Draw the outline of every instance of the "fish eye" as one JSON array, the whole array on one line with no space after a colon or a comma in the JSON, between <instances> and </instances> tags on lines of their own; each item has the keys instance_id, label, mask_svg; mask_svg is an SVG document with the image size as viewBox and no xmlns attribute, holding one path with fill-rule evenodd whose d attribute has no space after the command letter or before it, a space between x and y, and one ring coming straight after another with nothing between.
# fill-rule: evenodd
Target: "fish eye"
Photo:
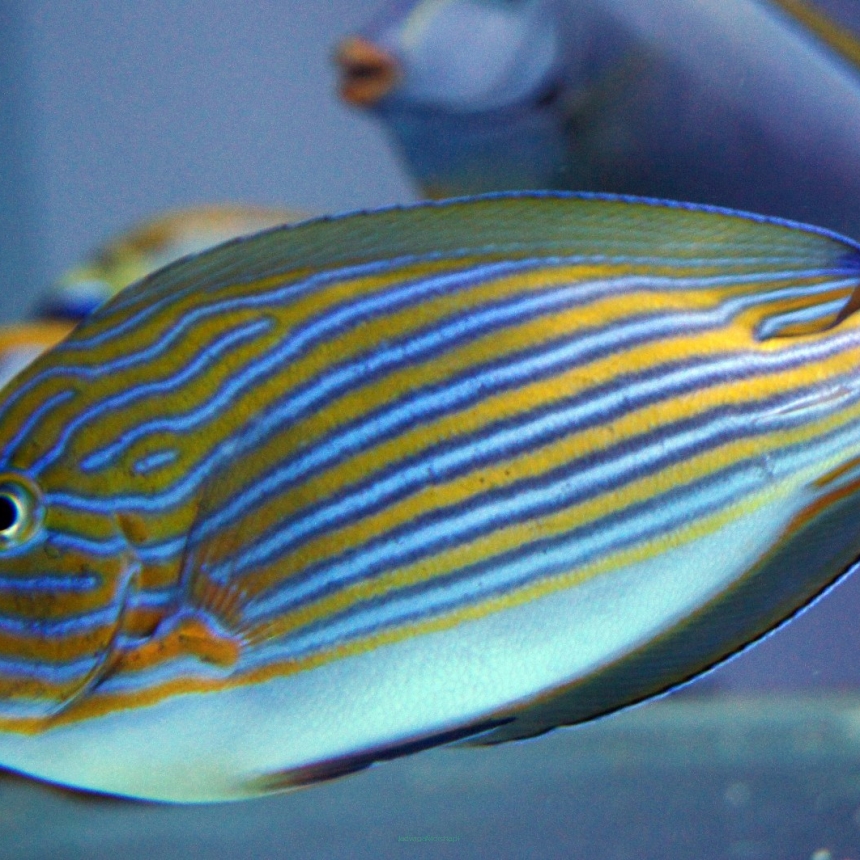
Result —
<instances>
[{"instance_id":1,"label":"fish eye","mask_svg":"<svg viewBox=\"0 0 860 860\"><path fill-rule=\"evenodd\" d=\"M20 476L1 476L0 481L0 550L19 546L33 536L41 524L43 513L40 491L32 482Z\"/></svg>"}]
</instances>

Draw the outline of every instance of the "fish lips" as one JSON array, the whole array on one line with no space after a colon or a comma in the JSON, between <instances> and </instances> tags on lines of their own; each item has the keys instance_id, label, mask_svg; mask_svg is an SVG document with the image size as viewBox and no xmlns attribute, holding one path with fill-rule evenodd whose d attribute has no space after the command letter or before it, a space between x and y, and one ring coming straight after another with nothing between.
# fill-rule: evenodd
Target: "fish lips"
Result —
<instances>
[{"instance_id":1,"label":"fish lips","mask_svg":"<svg viewBox=\"0 0 860 860\"><path fill-rule=\"evenodd\" d=\"M341 98L347 103L357 107L371 108L377 105L394 90L401 79L402 73L400 64L394 55L360 36L346 38L341 42L335 53L334 61L340 72L339 90Z\"/></svg>"}]
</instances>

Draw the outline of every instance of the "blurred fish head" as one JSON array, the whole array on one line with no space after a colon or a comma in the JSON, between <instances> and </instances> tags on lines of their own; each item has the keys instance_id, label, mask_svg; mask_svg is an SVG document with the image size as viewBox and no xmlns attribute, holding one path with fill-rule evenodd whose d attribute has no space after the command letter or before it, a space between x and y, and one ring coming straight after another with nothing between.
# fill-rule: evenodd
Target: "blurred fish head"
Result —
<instances>
[{"instance_id":1,"label":"blurred fish head","mask_svg":"<svg viewBox=\"0 0 860 860\"><path fill-rule=\"evenodd\" d=\"M336 57L342 73L341 92L347 102L364 106L405 103L462 113L510 107L542 92L548 79L557 71L561 53L560 35L547 0L413 0L388 7L358 36L344 40Z\"/></svg>"},{"instance_id":2,"label":"blurred fish head","mask_svg":"<svg viewBox=\"0 0 860 860\"><path fill-rule=\"evenodd\" d=\"M341 73L340 92L345 103L370 110L380 119L427 196L436 197L493 190L561 187L564 183L555 175L565 167L564 118L559 103L563 88L561 77L573 37L561 31L564 17L555 13L556 0L413 0L388 6L363 32L342 42L335 57Z\"/></svg>"},{"instance_id":3,"label":"blurred fish head","mask_svg":"<svg viewBox=\"0 0 860 860\"><path fill-rule=\"evenodd\" d=\"M112 658L120 640L128 601L141 565L124 532L130 522L120 514L86 509L63 496L76 471L69 456L62 456L27 433L41 413L52 411L52 421L70 421L68 409L79 402L79 393L68 379L59 382L54 395L27 416L28 371L24 371L5 391L0 408L0 434L4 438L0 455L0 730L19 725L36 731L88 693L112 669Z\"/></svg>"}]
</instances>

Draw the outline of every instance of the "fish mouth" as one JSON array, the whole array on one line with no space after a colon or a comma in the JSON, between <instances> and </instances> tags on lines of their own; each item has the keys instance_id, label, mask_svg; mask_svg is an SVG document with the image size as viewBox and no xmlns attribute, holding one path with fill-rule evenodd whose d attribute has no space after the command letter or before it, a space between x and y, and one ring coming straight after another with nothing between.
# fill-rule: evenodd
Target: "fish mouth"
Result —
<instances>
[{"instance_id":1,"label":"fish mouth","mask_svg":"<svg viewBox=\"0 0 860 860\"><path fill-rule=\"evenodd\" d=\"M401 76L399 65L396 59L388 52L362 37L351 37L342 41L336 50L334 61L341 74L339 88L341 98L349 104L359 107L372 107L376 105L393 90Z\"/></svg>"}]
</instances>

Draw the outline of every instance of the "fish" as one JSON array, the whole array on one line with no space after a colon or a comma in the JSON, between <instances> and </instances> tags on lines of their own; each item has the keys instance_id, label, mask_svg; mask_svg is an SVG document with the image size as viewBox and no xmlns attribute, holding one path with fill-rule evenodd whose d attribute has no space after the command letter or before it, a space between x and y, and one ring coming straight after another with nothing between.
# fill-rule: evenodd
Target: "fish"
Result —
<instances>
[{"instance_id":1,"label":"fish","mask_svg":"<svg viewBox=\"0 0 860 860\"><path fill-rule=\"evenodd\" d=\"M802 610L853 568L860 553L860 244L819 228L716 208L622 197L547 192L493 195L326 217L241 238L172 264L117 294L0 391L0 766L67 787L175 803L235 800L311 785L441 744L490 746L585 722L659 696L730 658Z\"/></svg>"},{"instance_id":2,"label":"fish","mask_svg":"<svg viewBox=\"0 0 860 860\"><path fill-rule=\"evenodd\" d=\"M238 204L220 203L172 209L142 220L111 237L96 248L82 261L61 275L51 286L39 303L36 312L36 318L64 321L79 321L121 290L150 273L186 255L198 252L240 235L254 233L266 228L307 219L307 215L295 209Z\"/></svg>"},{"instance_id":3,"label":"fish","mask_svg":"<svg viewBox=\"0 0 860 860\"><path fill-rule=\"evenodd\" d=\"M854 31L835 23L814 6L799 0L735 0L691 3L686 0L399 0L388 4L359 31L339 44L336 55L341 100L377 119L422 196L433 199L503 190L553 189L607 192L691 201L768 214L820 225L853 236L860 234L860 75L860 44Z\"/></svg>"}]
</instances>

